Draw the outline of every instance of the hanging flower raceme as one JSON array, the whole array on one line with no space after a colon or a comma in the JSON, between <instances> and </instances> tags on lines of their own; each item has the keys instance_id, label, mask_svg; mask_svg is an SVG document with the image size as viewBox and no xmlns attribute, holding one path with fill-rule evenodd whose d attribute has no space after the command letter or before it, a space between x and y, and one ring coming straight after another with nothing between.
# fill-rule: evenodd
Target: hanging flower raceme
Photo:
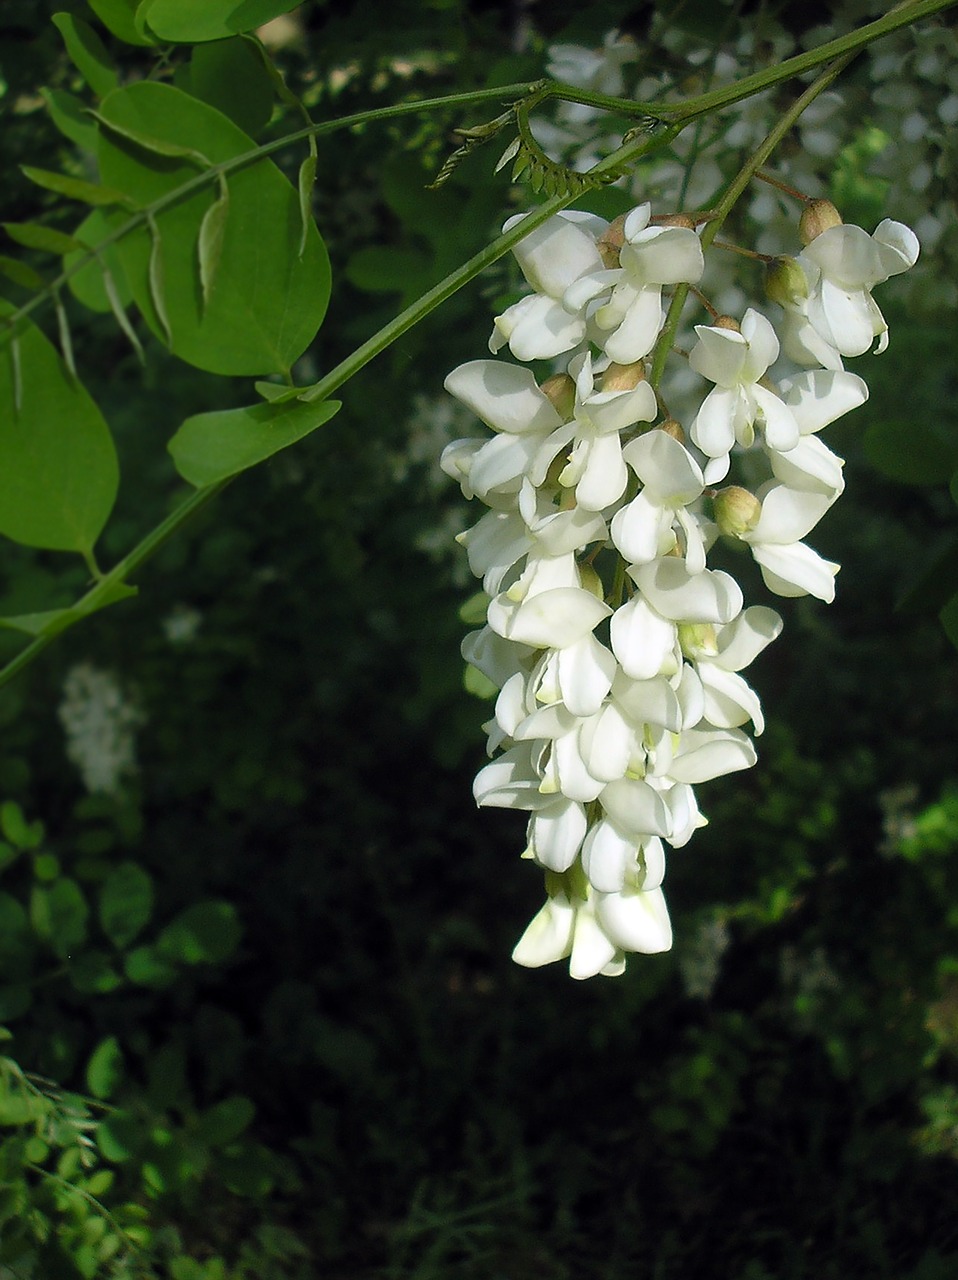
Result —
<instances>
[{"instance_id":1,"label":"hanging flower raceme","mask_svg":"<svg viewBox=\"0 0 958 1280\"><path fill-rule=\"evenodd\" d=\"M717 539L747 546L773 594L832 599L838 565L819 556L804 540L844 489L842 462L817 436L821 428L868 399L865 383L841 366L841 357L885 331L869 289L914 262L918 245L909 229L886 221L872 237L827 218L800 257L774 272L771 293L790 310L785 351L794 361L824 365L771 379L781 347L770 320L755 308L698 327L687 364L711 384L683 429L650 381L646 360L664 330L666 288L700 280L704 265L700 240L689 219L654 220L647 204L611 224L587 214L559 214L531 233L514 250L524 276L536 291L498 316L490 347L523 360L564 359L540 384L530 370L499 359L472 360L450 373L445 386L493 432L491 438L456 441L443 452L442 468L490 509L460 539L487 596L486 625L465 638L461 652L499 691L486 729L489 760L475 778L476 803L527 812L525 857L543 869L547 899L514 948L516 962L534 967L567 958L574 978L620 974L629 952L655 953L671 947L672 931L662 889L667 848L682 848L704 822L694 790L698 785L753 766L764 719L758 695L740 674L782 630L779 614L764 605L747 606L733 576L707 563ZM742 479L715 489L744 455L750 460ZM846 313L856 318L853 338L843 327Z\"/></svg>"}]
</instances>

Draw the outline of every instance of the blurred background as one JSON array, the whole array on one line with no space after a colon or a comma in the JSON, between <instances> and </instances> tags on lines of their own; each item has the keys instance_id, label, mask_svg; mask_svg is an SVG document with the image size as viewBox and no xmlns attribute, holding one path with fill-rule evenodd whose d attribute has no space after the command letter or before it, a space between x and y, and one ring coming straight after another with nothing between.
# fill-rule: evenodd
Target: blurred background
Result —
<instances>
[{"instance_id":1,"label":"blurred background","mask_svg":"<svg viewBox=\"0 0 958 1280\"><path fill-rule=\"evenodd\" d=\"M512 262L500 262L346 386L340 415L301 444L240 478L139 574L140 595L73 629L0 694L0 1076L0 1278L170 1277L174 1280L565 1280L713 1276L739 1280L951 1280L958 1268L958 662L937 614L955 589L955 237L958 38L947 13L864 53L784 147L773 168L809 194L832 194L848 222L900 218L920 232L924 257L877 298L892 327L889 351L857 361L872 400L827 436L847 461L847 492L819 529L815 549L842 563L836 602L780 601L786 631L750 674L769 718L757 768L701 789L710 825L671 857L666 888L677 939L671 954L632 958L624 978L575 984L561 965L530 972L511 965L510 949L543 898L540 873L522 861L523 818L474 808L471 791L490 707L463 687L461 608L474 589L453 535L477 518L436 466L444 443L479 429L441 389L452 366L483 355L493 314L524 289ZM770 64L884 12L874 3L483 3L479 0L307 3L260 33L314 118L549 74L609 93L688 96ZM295 373L313 380L498 232L502 219L535 198L493 172L497 144L470 157L439 193L425 190L462 126L482 121L482 110L463 117L423 115L321 139L315 213L334 266L329 319ZM189 413L249 402L249 386L188 368L151 342L145 373L110 316L73 309L76 357L117 438L124 484L99 557L109 566L183 497L164 443ZM70 167L72 150L51 125L38 86L79 89L51 17L53 0L5 0L0 18L2 220L36 218L38 196L16 166ZM659 211L705 206L797 91L789 85L709 119L626 183L580 202L609 218L650 197ZM7 543L0 564L3 615L65 605L85 588L83 566ZM626 122L558 106L538 126L552 154L584 165L616 146ZM797 252L795 202L761 187L743 201L733 234L766 252ZM762 293L760 269L710 262L708 291L739 310ZM733 562L750 602L770 602L746 559ZM126 74L144 74L144 51L110 43ZM294 181L300 153L277 157Z\"/></svg>"}]
</instances>

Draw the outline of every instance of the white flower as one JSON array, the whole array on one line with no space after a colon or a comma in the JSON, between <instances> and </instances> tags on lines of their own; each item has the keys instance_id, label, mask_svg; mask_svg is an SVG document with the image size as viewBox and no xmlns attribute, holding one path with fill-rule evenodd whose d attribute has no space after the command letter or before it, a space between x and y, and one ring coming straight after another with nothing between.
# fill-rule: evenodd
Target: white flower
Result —
<instances>
[{"instance_id":1,"label":"white flower","mask_svg":"<svg viewBox=\"0 0 958 1280\"><path fill-rule=\"evenodd\" d=\"M877 337L875 352L885 351L888 342L887 325L870 292L875 286L915 265L921 248L913 231L903 224L885 218L871 236L858 226L846 225L833 226L813 238L796 260L806 275L807 297L786 308L786 327L782 345L787 355L799 363L821 363L832 369L842 369L841 356L857 356L867 351Z\"/></svg>"},{"instance_id":2,"label":"white flower","mask_svg":"<svg viewBox=\"0 0 958 1280\"><path fill-rule=\"evenodd\" d=\"M787 597L811 594L829 604L834 598L835 590L834 578L840 567L837 563L827 561L802 542L839 495L803 490L792 490L781 484L773 484L762 494L762 508L758 522L753 529L740 535L750 546L767 587L776 594Z\"/></svg>"},{"instance_id":3,"label":"white flower","mask_svg":"<svg viewBox=\"0 0 958 1280\"><path fill-rule=\"evenodd\" d=\"M625 559L633 564L646 563L671 552L676 543L674 529L677 524L684 536L686 568L692 574L703 571L706 562L705 545L699 523L686 508L700 497L705 486L701 469L682 444L661 430L653 430L626 445L622 454L643 484L642 490L631 502L617 512L611 523L611 537Z\"/></svg>"},{"instance_id":4,"label":"white flower","mask_svg":"<svg viewBox=\"0 0 958 1280\"><path fill-rule=\"evenodd\" d=\"M815 490L835 496L843 490L843 460L826 447L815 433L845 413L865 402L869 396L867 386L861 378L849 372L822 369L803 372L781 383L782 398L794 416L800 431L799 443L791 450L775 450L765 445L774 477L790 488Z\"/></svg>"},{"instance_id":5,"label":"white flower","mask_svg":"<svg viewBox=\"0 0 958 1280\"><path fill-rule=\"evenodd\" d=\"M730 450L736 442L748 449L753 442L756 424L763 425L766 444L777 451L787 451L799 444L800 432L793 414L780 397L760 383L778 356L779 344L771 324L764 316L750 308L746 312L741 323L741 332L719 327L695 326L699 341L689 354L689 365L697 372L716 384L703 401L690 430L692 441L712 460L705 468L705 480L712 484L728 474Z\"/></svg>"},{"instance_id":6,"label":"white flower","mask_svg":"<svg viewBox=\"0 0 958 1280\"><path fill-rule=\"evenodd\" d=\"M535 291L512 306L496 319L489 345L493 354L508 343L513 355L523 361L554 357L577 346L585 338L586 326L581 307L568 308L562 301L567 289L580 278L605 270L596 242L608 225L604 220L580 211L563 211L534 229L517 244L513 250L524 276ZM509 230L529 214L521 214L507 220L502 230Z\"/></svg>"},{"instance_id":7,"label":"white flower","mask_svg":"<svg viewBox=\"0 0 958 1280\"><path fill-rule=\"evenodd\" d=\"M87 661L71 667L64 680L63 695L58 712L67 739L66 750L69 758L78 768L88 792L114 794L119 791L123 777L136 771L135 732L144 719L141 709L124 694L113 672L98 669Z\"/></svg>"},{"instance_id":8,"label":"white flower","mask_svg":"<svg viewBox=\"0 0 958 1280\"><path fill-rule=\"evenodd\" d=\"M600 511L618 501L627 486L627 469L623 460L620 431L639 422L652 422L657 412L656 396L650 385L643 380L630 390L608 391L596 390L591 355L587 353L569 363L569 372L576 382L574 417L551 434L542 445L533 470L533 478L538 484L543 481L549 465L558 452L571 444L568 460L558 478L560 485L574 488L577 505L592 511Z\"/></svg>"},{"instance_id":9,"label":"white flower","mask_svg":"<svg viewBox=\"0 0 958 1280\"><path fill-rule=\"evenodd\" d=\"M605 277L593 277L599 287L614 281L611 298L595 312L594 321L601 333L599 341L607 355L617 363L628 364L641 359L651 351L664 319L661 295L663 286L680 282L693 283L699 280L704 269L704 260L698 235L688 227L650 226L651 207L647 202L631 212L624 223L625 242L620 251L620 270ZM566 299L580 304L588 300L589 281L582 281L569 291ZM592 298L603 289L593 287Z\"/></svg>"}]
</instances>

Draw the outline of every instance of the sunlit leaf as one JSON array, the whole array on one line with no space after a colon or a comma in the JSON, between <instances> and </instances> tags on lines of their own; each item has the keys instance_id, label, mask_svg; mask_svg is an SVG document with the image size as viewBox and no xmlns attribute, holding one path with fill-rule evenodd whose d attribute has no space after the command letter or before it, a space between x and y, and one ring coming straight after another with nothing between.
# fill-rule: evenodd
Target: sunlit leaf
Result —
<instances>
[{"instance_id":1,"label":"sunlit leaf","mask_svg":"<svg viewBox=\"0 0 958 1280\"><path fill-rule=\"evenodd\" d=\"M186 68L186 83L181 86L193 95L225 114L241 129L254 139L269 121L275 99L274 85L254 41L237 36L227 39L196 45Z\"/></svg>"},{"instance_id":2,"label":"sunlit leaf","mask_svg":"<svg viewBox=\"0 0 958 1280\"><path fill-rule=\"evenodd\" d=\"M330 286L329 259L314 224L309 229L305 254L298 256L299 202L297 193L272 162L264 160L230 173L230 214L226 221L213 291L204 305L199 268L198 245L202 223L210 207L212 191L207 187L155 214L163 241L165 295L174 353L198 367L222 374L286 373L312 340L325 312ZM188 139L216 164L254 150L252 141L219 112L169 85L142 81L116 92L103 102L101 115L134 132L175 140ZM120 137L105 132L98 143L103 180L125 191L145 206L197 177L192 165L159 162L124 145ZM150 233L145 226L125 236L118 247L136 304L159 337L163 328L151 299L149 284ZM116 212L105 215L119 228L123 216Z\"/></svg>"},{"instance_id":3,"label":"sunlit leaf","mask_svg":"<svg viewBox=\"0 0 958 1280\"><path fill-rule=\"evenodd\" d=\"M88 0L90 7L108 29L119 38L129 44L150 46L155 43L152 37L139 30L134 19L140 0Z\"/></svg>"},{"instance_id":4,"label":"sunlit leaf","mask_svg":"<svg viewBox=\"0 0 958 1280\"><path fill-rule=\"evenodd\" d=\"M164 41L194 43L216 40L253 30L275 17L298 6L288 0L204 0L201 4L193 0L149 0L140 7L150 31Z\"/></svg>"},{"instance_id":5,"label":"sunlit leaf","mask_svg":"<svg viewBox=\"0 0 958 1280\"><path fill-rule=\"evenodd\" d=\"M102 98L117 86L117 74L101 39L89 24L82 19L66 12L54 14L52 20L63 38L68 55L94 93Z\"/></svg>"},{"instance_id":6,"label":"sunlit leaf","mask_svg":"<svg viewBox=\"0 0 958 1280\"><path fill-rule=\"evenodd\" d=\"M55 349L35 326L23 323L17 336L23 376L19 407L10 350L0 351L0 533L14 540L45 549L90 552L111 511L118 487L118 465L112 439L101 412L80 382L69 374ZM8 304L1 305L0 316L11 312Z\"/></svg>"},{"instance_id":7,"label":"sunlit leaf","mask_svg":"<svg viewBox=\"0 0 958 1280\"><path fill-rule=\"evenodd\" d=\"M260 462L301 439L331 419L341 406L341 402L327 400L309 404L301 402L266 404L200 414L187 419L172 438L168 447L178 471L189 482L199 489L215 484Z\"/></svg>"},{"instance_id":8,"label":"sunlit leaf","mask_svg":"<svg viewBox=\"0 0 958 1280\"><path fill-rule=\"evenodd\" d=\"M86 104L75 95L64 90L41 87L40 93L45 102L52 121L63 135L82 149L88 152L94 152L96 141L96 128L87 110Z\"/></svg>"},{"instance_id":9,"label":"sunlit leaf","mask_svg":"<svg viewBox=\"0 0 958 1280\"><path fill-rule=\"evenodd\" d=\"M27 178L39 186L78 201L95 206L122 203L127 199L122 192L69 175L24 165L20 168Z\"/></svg>"}]
</instances>

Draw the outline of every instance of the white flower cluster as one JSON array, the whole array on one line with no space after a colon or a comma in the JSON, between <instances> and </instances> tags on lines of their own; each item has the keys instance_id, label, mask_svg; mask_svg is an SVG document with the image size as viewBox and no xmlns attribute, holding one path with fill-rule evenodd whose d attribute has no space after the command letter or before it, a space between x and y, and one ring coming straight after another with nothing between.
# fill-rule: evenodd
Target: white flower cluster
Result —
<instances>
[{"instance_id":1,"label":"white flower cluster","mask_svg":"<svg viewBox=\"0 0 958 1280\"><path fill-rule=\"evenodd\" d=\"M58 712L66 737L66 749L69 759L77 766L87 790L92 793L117 794L124 778L137 770L135 733L145 719L139 706L124 694L114 673L99 669L87 661L72 667L67 673L63 686L63 695Z\"/></svg>"},{"instance_id":2,"label":"white flower cluster","mask_svg":"<svg viewBox=\"0 0 958 1280\"><path fill-rule=\"evenodd\" d=\"M566 368L538 384L531 369L499 359L472 360L449 374L445 388L493 430L492 438L455 441L443 451L442 468L490 509L460 539L489 599L486 625L465 638L462 655L500 690L487 731L490 760L474 781L477 803L529 811L526 855L545 870L547 901L515 947L514 960L533 967L569 956L574 978L623 972L626 952L657 953L671 946L671 928L662 890L666 846L682 847L702 823L694 785L753 765L757 755L745 726L764 729L759 698L739 673L780 633L781 618L762 604L746 608L738 582L706 561L720 533L748 545L772 593L832 600L837 567L802 541L843 490L842 461L817 438L818 430L868 398L864 381L843 368L842 357L886 342L884 321L870 295L872 286L915 262L919 245L909 229L886 220L873 235L840 223L831 206L816 201L803 225L807 248L772 271L770 295L784 307L786 353L794 363L818 365L773 383L768 372L780 355L771 321L754 308L698 327L687 365L710 386L684 429L665 409L666 399L650 383L650 356L664 326L663 290L699 280L705 267L700 238L690 218L653 219L647 204L611 224L586 213L562 212L526 236L514 251L532 291L497 318L489 347L528 362L561 359ZM767 477L754 491L736 483L715 490L740 454Z\"/></svg>"}]
</instances>

